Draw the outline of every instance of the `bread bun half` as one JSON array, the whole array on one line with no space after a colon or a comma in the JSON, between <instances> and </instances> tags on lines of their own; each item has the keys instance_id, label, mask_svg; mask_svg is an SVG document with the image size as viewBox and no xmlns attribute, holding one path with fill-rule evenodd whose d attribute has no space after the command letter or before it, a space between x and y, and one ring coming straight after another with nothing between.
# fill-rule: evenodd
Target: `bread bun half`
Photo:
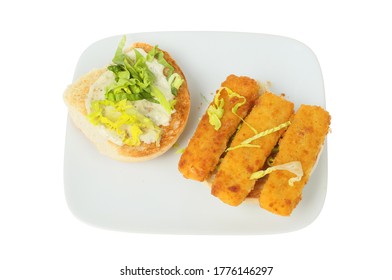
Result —
<instances>
[{"instance_id":1,"label":"bread bun half","mask_svg":"<svg viewBox=\"0 0 392 280\"><path fill-rule=\"evenodd\" d=\"M88 101L90 89L98 80L103 75L108 71L106 67L101 69L94 69L82 76L72 84L68 86L64 93L64 101L68 108L69 115L72 121L91 142L95 145L99 152L113 159L122 161L131 162L150 160L159 156L166 152L177 140L185 128L188 118L190 110L190 96L186 79L181 69L168 52L156 48L164 54L164 59L173 67L172 71L180 76L183 80L175 95L173 109L168 122L164 125L157 125L160 129L160 136L158 141L150 143L141 141L136 145L132 145L120 143L109 138L105 132L108 128L94 124L89 120ZM127 51L131 50L135 48L144 50L147 53L155 47L145 43L134 43ZM166 67L163 72L166 78L168 74Z\"/></svg>"}]
</instances>

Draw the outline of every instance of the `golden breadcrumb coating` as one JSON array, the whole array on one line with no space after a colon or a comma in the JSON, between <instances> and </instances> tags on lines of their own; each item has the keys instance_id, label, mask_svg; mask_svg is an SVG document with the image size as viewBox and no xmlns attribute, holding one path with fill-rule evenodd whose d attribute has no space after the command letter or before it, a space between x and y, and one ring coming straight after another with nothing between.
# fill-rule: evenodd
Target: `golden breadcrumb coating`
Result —
<instances>
[{"instance_id":1,"label":"golden breadcrumb coating","mask_svg":"<svg viewBox=\"0 0 392 280\"><path fill-rule=\"evenodd\" d=\"M301 163L304 175L299 182L295 182L293 186L288 185L288 180L294 176L290 171L273 171L267 179L261 191L259 202L261 207L271 212L284 216L289 216L302 198L302 191L309 178L317 160L321 149L323 146L325 138L329 130L330 121L330 117L329 113L319 106L301 105L294 117L290 126L286 131L279 143L279 151L274 161L274 165L278 165L294 161L300 161Z\"/></svg>"},{"instance_id":2,"label":"golden breadcrumb coating","mask_svg":"<svg viewBox=\"0 0 392 280\"><path fill-rule=\"evenodd\" d=\"M257 171L261 168L274 147L285 130L284 128L268 135L258 138L250 143L260 147L242 147L228 151L221 163L212 184L212 194L216 196L224 202L230 205L237 206L246 198L254 186L256 180L250 180L251 174ZM241 127L234 137L230 147L236 147L243 141L252 137L256 134L249 126L257 130L257 132L262 132L280 125L287 122L294 112L294 104L286 100L281 96L266 92L257 100L255 105L245 120L248 125L243 123Z\"/></svg>"},{"instance_id":3,"label":"golden breadcrumb coating","mask_svg":"<svg viewBox=\"0 0 392 280\"><path fill-rule=\"evenodd\" d=\"M220 97L224 99L224 112L221 121L221 127L217 131L209 122L209 117L206 111L199 123L197 128L187 147L181 157L178 166L180 172L187 178L199 181L205 181L216 167L222 154L225 150L230 137L234 134L241 119L232 112L232 109L241 99L237 97L229 97L225 89L221 91ZM244 76L240 77L231 74L222 84L222 87L226 87L246 98L246 103L238 108L237 114L243 118L248 114L259 94L260 88L257 82L250 78Z\"/></svg>"}]
</instances>

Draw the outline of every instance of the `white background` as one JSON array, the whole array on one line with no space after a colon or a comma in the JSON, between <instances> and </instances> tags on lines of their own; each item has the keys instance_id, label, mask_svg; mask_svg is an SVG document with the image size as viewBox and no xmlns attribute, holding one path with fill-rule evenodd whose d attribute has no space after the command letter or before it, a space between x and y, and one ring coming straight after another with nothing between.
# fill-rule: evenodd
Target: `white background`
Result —
<instances>
[{"instance_id":1,"label":"white background","mask_svg":"<svg viewBox=\"0 0 392 280\"><path fill-rule=\"evenodd\" d=\"M390 160L391 80L392 69L391 10L385 1L262 1L221 1L158 1L128 1L96 1L91 3L79 1L14 1L0 4L1 50L0 54L1 88L0 118L1 122L0 176L0 279L137 279L129 276L120 276L120 269L126 266L200 268L211 269L215 266L274 266L273 275L268 279L386 279L392 276L390 268L391 236L391 204L392 186ZM73 217L66 204L63 186L63 154L67 113L61 94L70 82L79 56L92 42L110 36L137 32L187 30L241 31L274 34L294 38L308 45L318 57L323 72L328 109L332 116L332 132L328 137L329 178L325 206L317 220L302 230L285 234L257 236L202 236L150 235L108 231L89 226ZM198 279L216 279L220 277L209 275Z\"/></svg>"}]
</instances>

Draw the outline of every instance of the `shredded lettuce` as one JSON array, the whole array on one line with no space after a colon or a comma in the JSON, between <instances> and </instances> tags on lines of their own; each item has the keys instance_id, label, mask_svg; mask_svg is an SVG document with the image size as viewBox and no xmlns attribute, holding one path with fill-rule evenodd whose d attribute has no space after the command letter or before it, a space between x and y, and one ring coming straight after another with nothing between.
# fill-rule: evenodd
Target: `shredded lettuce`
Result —
<instances>
[{"instance_id":1,"label":"shredded lettuce","mask_svg":"<svg viewBox=\"0 0 392 280\"><path fill-rule=\"evenodd\" d=\"M126 36L124 35L120 41L117 48L114 56L112 60L113 63L116 64L122 64L123 60L124 62L125 53L124 55L123 51L126 41Z\"/></svg>"},{"instance_id":2,"label":"shredded lettuce","mask_svg":"<svg viewBox=\"0 0 392 280\"><path fill-rule=\"evenodd\" d=\"M246 98L243 96L235 92L229 88L227 87L222 87L221 90L225 89L227 92L230 99L234 97L236 97L242 100L241 102L237 102L233 108L232 107L232 112L237 115L237 112L238 108L246 103Z\"/></svg>"},{"instance_id":3,"label":"shredded lettuce","mask_svg":"<svg viewBox=\"0 0 392 280\"><path fill-rule=\"evenodd\" d=\"M154 98L151 93L151 87L155 79L154 76L148 68L146 64L146 60L135 48L136 60L134 63L126 54L117 54L118 50L117 49L115 57L113 60L118 64L109 65L107 69L114 73L115 77L115 82L108 86L106 90L105 97L107 100L114 101L119 101L125 99L131 101L133 101L145 99L151 102L158 103L159 101Z\"/></svg>"},{"instance_id":4,"label":"shredded lettuce","mask_svg":"<svg viewBox=\"0 0 392 280\"><path fill-rule=\"evenodd\" d=\"M286 122L281 124L277 126L270 129L268 129L259 133L256 130L256 135L253 136L241 142L240 144L226 149L226 151L228 151L244 147L254 147L258 148L261 146L257 145L249 144L253 141L257 139L265 136L280 130L287 127L292 123L289 121Z\"/></svg>"},{"instance_id":5,"label":"shredded lettuce","mask_svg":"<svg viewBox=\"0 0 392 280\"><path fill-rule=\"evenodd\" d=\"M149 51L146 56L140 53L137 49L133 49L135 55L134 59L130 57L124 52L124 48L126 41L126 36L123 36L118 45L112 60L112 64L106 68L114 74L114 82L107 86L105 90L105 99L91 102L91 110L88 116L90 122L96 125L101 125L106 128L125 144L133 146L141 145L141 141L149 141L155 137L155 141L159 146L159 141L161 134L161 129L150 119L141 113L133 106L132 101L145 100L159 104L163 107L168 114L172 114L176 101L175 99L169 101L165 96L161 89L154 85L156 78L149 68L148 63L155 59L159 63L167 69L167 81L170 86L172 94L176 96L179 89L184 81L179 74L174 73L174 67L167 62L164 57L164 52L160 50L156 46Z\"/></svg>"},{"instance_id":6,"label":"shredded lettuce","mask_svg":"<svg viewBox=\"0 0 392 280\"><path fill-rule=\"evenodd\" d=\"M214 103L209 106L207 110L207 111L209 118L209 123L213 126L215 130L219 130L220 126L221 128L221 123L220 119L222 118L224 111L223 107L224 105L224 99L220 97L222 90L226 90L227 94L230 99L234 97L241 98L239 99L243 101L238 102L233 106L232 111L232 112L242 120L243 120L237 113L238 108L246 103L246 99L245 97L240 95L229 88L227 87L221 87L216 94L214 98Z\"/></svg>"},{"instance_id":7,"label":"shredded lettuce","mask_svg":"<svg viewBox=\"0 0 392 280\"><path fill-rule=\"evenodd\" d=\"M297 182L301 180L303 175L303 171L302 166L300 161L293 161L287 163L270 167L264 170L262 170L252 173L250 177L250 180L255 180L259 179L272 172L276 170L285 170L290 172L294 174L296 176L289 179L288 182L289 185L292 186L294 185L294 182Z\"/></svg>"},{"instance_id":8,"label":"shredded lettuce","mask_svg":"<svg viewBox=\"0 0 392 280\"><path fill-rule=\"evenodd\" d=\"M259 145L251 144L239 144L241 145L237 145L232 147L227 148L226 151L228 151L235 150L235 149L248 147L253 148L260 148L260 146Z\"/></svg>"},{"instance_id":9,"label":"shredded lettuce","mask_svg":"<svg viewBox=\"0 0 392 280\"><path fill-rule=\"evenodd\" d=\"M177 154L181 154L184 153L185 149L186 148L181 148L177 149L175 153Z\"/></svg>"},{"instance_id":10,"label":"shredded lettuce","mask_svg":"<svg viewBox=\"0 0 392 280\"><path fill-rule=\"evenodd\" d=\"M183 83L184 81L178 73L174 73L169 77L168 82L171 88L171 91L173 95L177 96L178 91L180 87Z\"/></svg>"},{"instance_id":11,"label":"shredded lettuce","mask_svg":"<svg viewBox=\"0 0 392 280\"><path fill-rule=\"evenodd\" d=\"M247 102L246 98L233 91L229 88L228 87L224 87L226 90L228 94L229 98L237 97L238 98L243 101L241 101L236 103L234 107L232 109L232 113L234 114L256 134L257 132L257 130L250 125L240 116L239 116L237 112L239 107L243 105Z\"/></svg>"},{"instance_id":12,"label":"shredded lettuce","mask_svg":"<svg viewBox=\"0 0 392 280\"><path fill-rule=\"evenodd\" d=\"M281 124L277 126L270 129L268 129L259 133L258 133L252 137L245 140L240 144L248 144L257 139L265 136L280 130L289 126L292 123L289 121L286 122Z\"/></svg>"},{"instance_id":13,"label":"shredded lettuce","mask_svg":"<svg viewBox=\"0 0 392 280\"><path fill-rule=\"evenodd\" d=\"M174 150L175 149L176 149L175 152L176 154L180 154L184 153L184 152L186 148L181 148L177 142L173 145Z\"/></svg>"},{"instance_id":14,"label":"shredded lettuce","mask_svg":"<svg viewBox=\"0 0 392 280\"><path fill-rule=\"evenodd\" d=\"M174 105L174 103L169 103L168 101L165 97L163 93L156 87L155 86L151 86L151 93L166 111L170 115L173 109L172 104Z\"/></svg>"},{"instance_id":15,"label":"shredded lettuce","mask_svg":"<svg viewBox=\"0 0 392 280\"><path fill-rule=\"evenodd\" d=\"M145 58L137 49L132 50L135 52L136 60L132 61L127 55L123 53L126 38L124 35L118 46L112 61L114 64L108 66L108 70L112 71L115 76L115 82L108 86L105 95L105 99L116 102L126 99L126 100L133 101L145 99L152 102L161 104L169 114L172 112L172 107L158 88L153 86L155 79L155 77L146 64L147 61L152 61L155 57L158 62L169 69L169 83L171 87L173 95L176 95L179 88L183 82L182 78L178 74L174 73L174 69L164 58L164 53L155 47L149 51Z\"/></svg>"},{"instance_id":16,"label":"shredded lettuce","mask_svg":"<svg viewBox=\"0 0 392 280\"><path fill-rule=\"evenodd\" d=\"M215 95L213 104L210 105L207 110L207 113L209 117L209 123L213 126L215 130L219 130L221 126L221 122L220 119L222 118L224 111L223 107L224 105L224 99L220 97L220 94L221 90L219 90L216 95Z\"/></svg>"},{"instance_id":17,"label":"shredded lettuce","mask_svg":"<svg viewBox=\"0 0 392 280\"><path fill-rule=\"evenodd\" d=\"M168 68L168 74L169 78L173 73L174 71L174 67L171 65L165 60L163 51L159 50L158 50L157 46L154 46L149 52L146 57L147 61L152 61L155 57L159 63L165 67Z\"/></svg>"},{"instance_id":18,"label":"shredded lettuce","mask_svg":"<svg viewBox=\"0 0 392 280\"><path fill-rule=\"evenodd\" d=\"M95 125L102 125L106 128L114 132L121 139L123 143L132 146L137 146L141 144L140 137L145 131L154 131L156 137L155 142L160 138L161 129L153 123L150 119L138 112L132 104L132 103L124 99L118 102L116 102L109 100L97 100L92 102L91 111L88 117L91 123Z\"/></svg>"}]
</instances>

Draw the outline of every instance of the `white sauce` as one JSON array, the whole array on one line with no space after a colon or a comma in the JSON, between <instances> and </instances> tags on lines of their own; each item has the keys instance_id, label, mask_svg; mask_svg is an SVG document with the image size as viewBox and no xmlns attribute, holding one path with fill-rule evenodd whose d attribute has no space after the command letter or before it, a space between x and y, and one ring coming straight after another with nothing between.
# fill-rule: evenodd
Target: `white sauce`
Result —
<instances>
[{"instance_id":1,"label":"white sauce","mask_svg":"<svg viewBox=\"0 0 392 280\"><path fill-rule=\"evenodd\" d=\"M145 143L148 144L154 143L156 141L157 137L158 136L156 131L150 129L148 130L140 136L140 140Z\"/></svg>"},{"instance_id":2,"label":"white sauce","mask_svg":"<svg viewBox=\"0 0 392 280\"><path fill-rule=\"evenodd\" d=\"M97 126L100 133L102 135L108 140L112 142L117 145L122 146L123 144L122 139L113 131L108 129L104 126L103 125L99 125Z\"/></svg>"},{"instance_id":3,"label":"white sauce","mask_svg":"<svg viewBox=\"0 0 392 280\"><path fill-rule=\"evenodd\" d=\"M147 117L153 121L156 125L161 126L165 126L169 125L171 117L166 111L160 104L151 102L146 100L139 100L137 101L133 101L132 103L139 112Z\"/></svg>"},{"instance_id":4,"label":"white sauce","mask_svg":"<svg viewBox=\"0 0 392 280\"><path fill-rule=\"evenodd\" d=\"M105 99L105 91L106 87L115 81L115 77L113 72L109 71L105 71L96 81L96 82L91 85L87 96L86 103L86 109L88 114L90 113L91 109L91 103L96 100L101 100Z\"/></svg>"},{"instance_id":5,"label":"white sauce","mask_svg":"<svg viewBox=\"0 0 392 280\"><path fill-rule=\"evenodd\" d=\"M160 104L151 102L146 100L139 100L130 102L135 106L136 110L153 121L156 126L166 126L170 124L171 116ZM91 103L96 100L101 100L105 99L105 95L106 87L113 83L115 79L114 73L108 70L104 72L90 88L89 92L86 99L86 107L88 115L91 111ZM164 95L169 102L175 98L171 92L171 88L164 73L164 66L162 65L154 58L151 62L145 62L150 71L154 74L155 78L154 84ZM118 145L123 145L121 138L114 132L107 129L102 125L99 125L99 129L102 135L109 140ZM152 129L146 129L140 137L140 140L148 144L155 142L159 133ZM125 52L132 60L136 60L136 55L132 48L132 50ZM148 54L144 50L139 48L137 49L144 57Z\"/></svg>"}]
</instances>

